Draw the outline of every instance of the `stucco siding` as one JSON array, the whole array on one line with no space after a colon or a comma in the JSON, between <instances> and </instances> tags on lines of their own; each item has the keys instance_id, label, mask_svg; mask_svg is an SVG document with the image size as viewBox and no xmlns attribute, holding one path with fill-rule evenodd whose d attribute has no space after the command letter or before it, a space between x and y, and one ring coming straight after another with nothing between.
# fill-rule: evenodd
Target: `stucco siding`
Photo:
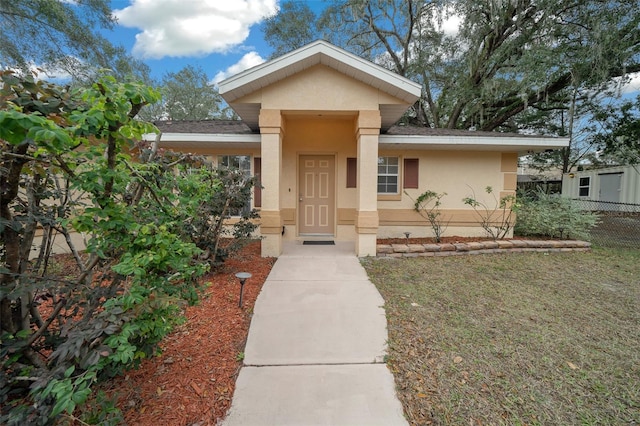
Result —
<instances>
[{"instance_id":1,"label":"stucco siding","mask_svg":"<svg viewBox=\"0 0 640 426\"><path fill-rule=\"evenodd\" d=\"M449 223L445 235L474 236L484 236L484 230L479 226L477 213L462 200L467 197L472 197L490 207L496 206L493 195L486 193L485 188L490 185L496 198L514 193L515 187L515 169L518 156L496 152L426 151L402 151L385 150L380 152L380 156L398 156L402 158L417 158L419 162L419 184L417 189L400 189L400 200L393 201L379 198L378 205L380 221L379 238L403 237L404 232L410 232L413 237L429 237L434 235L427 220L414 211L414 199L428 190L446 194L441 200L440 212L443 223Z\"/></svg>"},{"instance_id":2,"label":"stucco siding","mask_svg":"<svg viewBox=\"0 0 640 426\"><path fill-rule=\"evenodd\" d=\"M380 104L405 104L402 101L324 65L316 65L308 69L277 82L237 100L236 103L255 104L261 104L263 109L279 109L285 111L338 111L377 110Z\"/></svg>"},{"instance_id":3,"label":"stucco siding","mask_svg":"<svg viewBox=\"0 0 640 426\"><path fill-rule=\"evenodd\" d=\"M377 204L379 219L378 237L402 237L406 231L417 237L433 236L428 221L413 210L413 200L427 190L448 193L442 199L441 211L443 220L450 223L445 235L478 236L485 233L479 226L477 213L462 201L466 197L473 197L489 206L496 205L493 197L484 191L490 185L497 197L513 193L517 154L486 151L470 152L466 151L390 150L380 150L379 156L399 156L399 193L394 197L379 196ZM357 201L357 188L347 188L346 164L348 158L357 157L354 117L346 115L334 116L299 116L293 115L286 118L282 150L282 177L280 181L281 215L285 230L284 239L297 238L299 188L298 183L298 163L300 155L327 154L334 156L336 163L336 181L335 237L339 240L354 239ZM215 162L218 155L248 155L258 158L261 154L259 149L212 148L193 148L192 153L210 156ZM418 159L419 169L418 189L406 189L402 187L403 159ZM375 174L368 179L377 180Z\"/></svg>"},{"instance_id":4,"label":"stucco siding","mask_svg":"<svg viewBox=\"0 0 640 426\"><path fill-rule=\"evenodd\" d=\"M493 199L485 193L485 188L490 185L497 194L504 190L505 174L501 170L501 153L497 152L426 151L380 151L380 156L398 156L402 158L417 158L419 162L419 184L417 189L406 189L410 197L403 195L400 201L387 201L379 200L378 209L413 209L411 198L416 198L425 191L430 190L439 193L446 192L447 194L442 199L442 209L468 209L462 200L466 197L474 197L480 201L489 202Z\"/></svg>"}]
</instances>

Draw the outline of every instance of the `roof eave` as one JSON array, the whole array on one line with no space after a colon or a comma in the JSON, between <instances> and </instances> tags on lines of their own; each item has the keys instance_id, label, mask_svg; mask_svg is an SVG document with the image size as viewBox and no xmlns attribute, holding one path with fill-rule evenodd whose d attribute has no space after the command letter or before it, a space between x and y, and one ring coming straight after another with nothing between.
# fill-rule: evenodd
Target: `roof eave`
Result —
<instances>
[{"instance_id":1,"label":"roof eave","mask_svg":"<svg viewBox=\"0 0 640 426\"><path fill-rule=\"evenodd\" d=\"M379 135L379 148L390 149L443 150L467 150L515 152L521 155L569 147L569 138L542 138L529 136L515 137L506 137L468 136L443 136L407 135Z\"/></svg>"},{"instance_id":2,"label":"roof eave","mask_svg":"<svg viewBox=\"0 0 640 426\"><path fill-rule=\"evenodd\" d=\"M331 60L337 60L349 68L366 74L379 82L385 82L406 93L389 93L412 104L421 96L421 85L360 57L322 40L318 40L272 60L248 69L218 83L219 92L229 104L241 96L236 96L238 89L258 80L266 86L287 77L286 69L297 63L304 63L304 68L318 64L323 64L331 67L335 63Z\"/></svg>"}]
</instances>

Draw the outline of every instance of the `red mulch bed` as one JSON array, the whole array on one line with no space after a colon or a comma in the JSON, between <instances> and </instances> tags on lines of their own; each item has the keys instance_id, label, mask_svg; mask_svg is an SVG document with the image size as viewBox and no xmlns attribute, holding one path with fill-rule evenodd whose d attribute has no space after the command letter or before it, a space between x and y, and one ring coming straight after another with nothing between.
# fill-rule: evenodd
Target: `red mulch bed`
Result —
<instances>
[{"instance_id":1,"label":"red mulch bed","mask_svg":"<svg viewBox=\"0 0 640 426\"><path fill-rule=\"evenodd\" d=\"M123 377L119 377L108 383L107 388L118 393L118 404L128 424L145 426L170 425L215 425L219 419L224 417L230 406L237 375L242 364L241 357L245 345L254 304L258 294L276 259L260 257L260 241L251 243L240 252L227 260L221 270L204 277L202 281L211 283L199 304L186 309L187 322L178 328L161 343L162 355L144 361L139 369L130 371ZM250 272L253 276L246 281L244 288L243 307L238 307L240 285L234 274L240 271Z\"/></svg>"}]
</instances>

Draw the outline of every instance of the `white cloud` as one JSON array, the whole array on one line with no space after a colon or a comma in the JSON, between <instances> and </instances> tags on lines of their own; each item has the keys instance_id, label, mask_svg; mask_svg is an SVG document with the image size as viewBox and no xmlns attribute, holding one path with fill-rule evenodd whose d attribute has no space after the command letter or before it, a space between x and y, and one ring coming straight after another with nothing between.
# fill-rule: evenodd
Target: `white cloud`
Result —
<instances>
[{"instance_id":1,"label":"white cloud","mask_svg":"<svg viewBox=\"0 0 640 426\"><path fill-rule=\"evenodd\" d=\"M245 41L251 26L276 13L278 0L131 0L131 5L113 12L120 24L126 27L138 28L142 30L136 37L133 53L137 57L158 59L168 56L199 56L211 53L223 53Z\"/></svg>"},{"instance_id":2,"label":"white cloud","mask_svg":"<svg viewBox=\"0 0 640 426\"><path fill-rule=\"evenodd\" d=\"M624 95L625 94L629 94L634 93L640 91L640 72L636 72L638 73L633 73L628 75L629 80L619 87L620 94ZM620 78L616 78L616 85L619 85Z\"/></svg>"},{"instance_id":3,"label":"white cloud","mask_svg":"<svg viewBox=\"0 0 640 426\"><path fill-rule=\"evenodd\" d=\"M40 64L30 63L26 72L33 76L35 81L45 80L51 82L59 84L65 83L71 80L72 78L71 74L59 66L48 64ZM25 70L15 68L0 66L0 70L9 70L19 75L23 76L25 74Z\"/></svg>"},{"instance_id":4,"label":"white cloud","mask_svg":"<svg viewBox=\"0 0 640 426\"><path fill-rule=\"evenodd\" d=\"M443 31L445 35L452 37L456 36L459 32L462 21L462 15L450 14L437 26Z\"/></svg>"},{"instance_id":5,"label":"white cloud","mask_svg":"<svg viewBox=\"0 0 640 426\"><path fill-rule=\"evenodd\" d=\"M253 51L244 55L236 64L232 65L225 70L217 73L211 82L212 84L216 84L223 80L227 78L257 65L264 63L265 61L257 52Z\"/></svg>"}]
</instances>

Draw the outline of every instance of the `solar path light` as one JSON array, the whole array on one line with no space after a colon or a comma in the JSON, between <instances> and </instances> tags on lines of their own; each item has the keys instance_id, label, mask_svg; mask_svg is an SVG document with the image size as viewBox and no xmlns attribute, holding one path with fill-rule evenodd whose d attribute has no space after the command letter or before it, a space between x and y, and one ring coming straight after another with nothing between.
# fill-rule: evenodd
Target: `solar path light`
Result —
<instances>
[{"instance_id":1,"label":"solar path light","mask_svg":"<svg viewBox=\"0 0 640 426\"><path fill-rule=\"evenodd\" d=\"M243 289L245 282L248 278L251 278L252 274L247 272L239 272L235 274L236 278L238 278L240 282L240 294L238 307L242 307L243 295Z\"/></svg>"}]
</instances>

